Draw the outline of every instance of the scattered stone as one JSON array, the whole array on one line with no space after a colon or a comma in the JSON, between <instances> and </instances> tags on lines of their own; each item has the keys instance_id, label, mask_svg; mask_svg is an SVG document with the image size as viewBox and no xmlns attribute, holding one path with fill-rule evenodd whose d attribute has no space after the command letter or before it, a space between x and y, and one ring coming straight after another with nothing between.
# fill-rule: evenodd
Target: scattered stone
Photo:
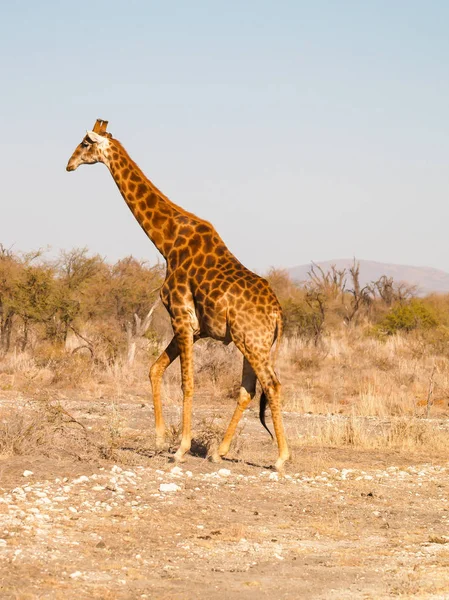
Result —
<instances>
[{"instance_id":1,"label":"scattered stone","mask_svg":"<svg viewBox=\"0 0 449 600\"><path fill-rule=\"evenodd\" d=\"M231 471L228 469L223 468L218 471L218 475L223 477L227 477L231 475Z\"/></svg>"},{"instance_id":2,"label":"scattered stone","mask_svg":"<svg viewBox=\"0 0 449 600\"><path fill-rule=\"evenodd\" d=\"M87 476L83 475L77 478L72 481L73 484L77 484L90 481L89 480L89 478Z\"/></svg>"},{"instance_id":3,"label":"scattered stone","mask_svg":"<svg viewBox=\"0 0 449 600\"><path fill-rule=\"evenodd\" d=\"M23 477L29 477L33 475L34 474L33 472L29 470L25 470L23 473Z\"/></svg>"},{"instance_id":4,"label":"scattered stone","mask_svg":"<svg viewBox=\"0 0 449 600\"><path fill-rule=\"evenodd\" d=\"M82 572L78 571L76 571L70 574L70 578L75 579L80 577L81 575L82 577Z\"/></svg>"},{"instance_id":5,"label":"scattered stone","mask_svg":"<svg viewBox=\"0 0 449 600\"><path fill-rule=\"evenodd\" d=\"M132 471L123 471L122 474L122 476L134 478L136 477L136 473L135 473Z\"/></svg>"},{"instance_id":6,"label":"scattered stone","mask_svg":"<svg viewBox=\"0 0 449 600\"><path fill-rule=\"evenodd\" d=\"M181 490L180 486L174 483L161 483L159 487L159 491L164 492L175 492Z\"/></svg>"}]
</instances>

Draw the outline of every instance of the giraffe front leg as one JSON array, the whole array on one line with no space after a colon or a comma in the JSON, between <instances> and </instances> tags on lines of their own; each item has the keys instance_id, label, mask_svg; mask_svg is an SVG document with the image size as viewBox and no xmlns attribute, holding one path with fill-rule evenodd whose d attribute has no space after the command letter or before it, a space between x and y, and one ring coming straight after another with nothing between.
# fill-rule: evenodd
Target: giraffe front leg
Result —
<instances>
[{"instance_id":1,"label":"giraffe front leg","mask_svg":"<svg viewBox=\"0 0 449 600\"><path fill-rule=\"evenodd\" d=\"M163 375L167 367L176 359L179 354L176 338L173 338L165 350L151 367L149 376L152 388L154 409L156 437L156 449L161 450L166 449L165 438L165 425L162 412L161 391L161 384Z\"/></svg>"},{"instance_id":2,"label":"giraffe front leg","mask_svg":"<svg viewBox=\"0 0 449 600\"><path fill-rule=\"evenodd\" d=\"M187 327L177 327L173 324L181 361L181 372L183 395L182 437L180 446L174 456L175 461L180 462L184 462L184 455L190 450L191 444L191 421L193 390L193 344L194 342L192 329Z\"/></svg>"}]
</instances>

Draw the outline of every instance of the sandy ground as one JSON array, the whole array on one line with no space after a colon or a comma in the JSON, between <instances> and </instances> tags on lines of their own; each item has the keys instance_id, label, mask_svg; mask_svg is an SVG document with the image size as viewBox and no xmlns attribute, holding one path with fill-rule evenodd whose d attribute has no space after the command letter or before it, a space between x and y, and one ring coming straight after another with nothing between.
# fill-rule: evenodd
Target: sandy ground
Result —
<instances>
[{"instance_id":1,"label":"sandy ground","mask_svg":"<svg viewBox=\"0 0 449 600\"><path fill-rule=\"evenodd\" d=\"M69 452L72 439L68 436L63 450L42 445L41 451L0 460L0 598L5 599L63 598L90 599L303 598L449 598L449 464L444 456L430 460L425 456L326 448L304 448L295 452L284 479L269 469L277 454L253 411L248 412L231 458L215 465L202 456L191 456L179 467L170 462L170 454L156 455L153 450L151 407L137 399L129 399L120 406L117 445L109 460L91 452ZM76 399L63 404L88 430L88 435L95 436L111 419L111 402ZM233 407L210 409L194 406L196 428L204 430L212 415L229 417ZM306 417L286 414L289 437L296 435ZM26 400L14 401L17 410L27 411ZM178 408L169 409L169 421L178 419ZM11 410L11 398L2 401L0 408Z\"/></svg>"}]
</instances>

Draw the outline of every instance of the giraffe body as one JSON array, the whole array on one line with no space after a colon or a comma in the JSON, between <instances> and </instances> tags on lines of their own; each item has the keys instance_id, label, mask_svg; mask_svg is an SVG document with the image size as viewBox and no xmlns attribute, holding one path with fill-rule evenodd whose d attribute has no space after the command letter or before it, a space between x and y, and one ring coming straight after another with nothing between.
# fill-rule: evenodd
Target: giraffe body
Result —
<instances>
[{"instance_id":1,"label":"giraffe body","mask_svg":"<svg viewBox=\"0 0 449 600\"><path fill-rule=\"evenodd\" d=\"M82 164L104 163L109 169L128 206L145 232L165 258L167 265L166 279L161 289L161 299L171 318L174 336L171 342L150 369L150 379L152 383L157 445L163 447L165 432L160 392L162 376L167 367L180 355L183 393L183 424L181 445L175 455L176 460L182 460L191 443L191 408L193 393L193 344L200 338L210 337L228 344L232 341L244 356L242 383L237 406L219 449L213 458L217 460L228 452L233 435L244 410L254 396L257 378L262 386L264 402L269 401L279 452L276 468L281 471L289 455L283 427L279 383L271 363L270 350L282 329L282 312L278 301L267 281L245 268L228 249L212 225L171 202L148 180L120 143L106 132L106 121L97 120L93 130L86 135L69 160L67 170L72 171Z\"/></svg>"}]
</instances>

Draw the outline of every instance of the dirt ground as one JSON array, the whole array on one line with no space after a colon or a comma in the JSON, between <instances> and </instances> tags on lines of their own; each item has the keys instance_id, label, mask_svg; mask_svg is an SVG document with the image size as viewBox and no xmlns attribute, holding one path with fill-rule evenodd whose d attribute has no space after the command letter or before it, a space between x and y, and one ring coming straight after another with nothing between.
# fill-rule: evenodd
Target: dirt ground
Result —
<instances>
[{"instance_id":1,"label":"dirt ground","mask_svg":"<svg viewBox=\"0 0 449 600\"><path fill-rule=\"evenodd\" d=\"M55 447L42 444L41 451L0 460L0 598L5 599L63 598L90 599L207 599L315 598L320 599L397 598L449 598L449 465L445 448L441 457L330 448L296 448L285 477L281 479L269 468L277 453L253 410L248 412L230 458L217 465L207 461L199 442L185 463L175 467L168 453L157 456L153 449L152 407L137 397L116 405L107 400L78 399L63 401L64 408L84 426L93 443L106 428L116 441L109 458L79 445L71 452L72 438L64 430L65 444L55 437ZM204 432L231 417L232 405L213 409L194 405L195 429ZM293 439L309 417L291 414L285 416L289 439ZM27 399L0 399L4 416L12 409L27 413ZM167 409L167 422L179 420L179 406ZM73 422L73 431L82 429Z\"/></svg>"}]
</instances>

